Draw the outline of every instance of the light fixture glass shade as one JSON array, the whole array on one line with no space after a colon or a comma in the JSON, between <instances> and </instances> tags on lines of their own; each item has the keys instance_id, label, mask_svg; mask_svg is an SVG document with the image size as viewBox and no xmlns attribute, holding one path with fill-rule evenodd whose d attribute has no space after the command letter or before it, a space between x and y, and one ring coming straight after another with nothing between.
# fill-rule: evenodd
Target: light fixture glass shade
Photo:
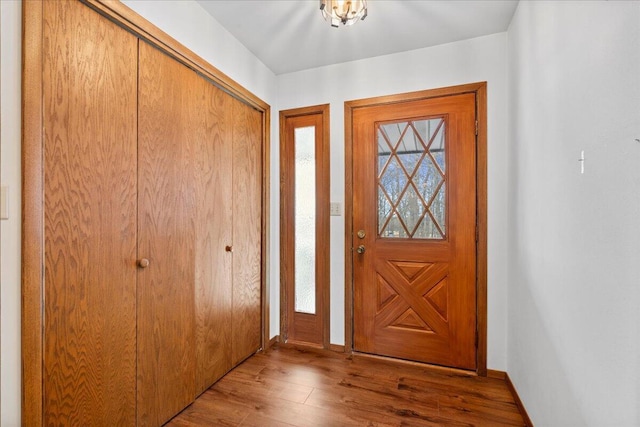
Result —
<instances>
[{"instance_id":1,"label":"light fixture glass shade","mask_svg":"<svg viewBox=\"0 0 640 427\"><path fill-rule=\"evenodd\" d=\"M366 0L320 0L320 9L325 20L331 23L332 27L337 27L341 24L347 26L352 25L359 20L364 20L367 15L367 4Z\"/></svg>"}]
</instances>

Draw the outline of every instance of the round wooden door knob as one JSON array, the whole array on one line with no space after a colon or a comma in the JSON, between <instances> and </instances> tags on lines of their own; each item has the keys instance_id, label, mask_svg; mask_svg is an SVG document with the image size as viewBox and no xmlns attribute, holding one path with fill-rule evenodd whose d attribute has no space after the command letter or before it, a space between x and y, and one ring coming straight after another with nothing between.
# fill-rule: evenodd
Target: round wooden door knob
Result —
<instances>
[{"instance_id":1,"label":"round wooden door knob","mask_svg":"<svg viewBox=\"0 0 640 427\"><path fill-rule=\"evenodd\" d=\"M148 259L144 258L137 261L139 262L137 263L140 268L146 268L149 266L150 262Z\"/></svg>"}]
</instances>

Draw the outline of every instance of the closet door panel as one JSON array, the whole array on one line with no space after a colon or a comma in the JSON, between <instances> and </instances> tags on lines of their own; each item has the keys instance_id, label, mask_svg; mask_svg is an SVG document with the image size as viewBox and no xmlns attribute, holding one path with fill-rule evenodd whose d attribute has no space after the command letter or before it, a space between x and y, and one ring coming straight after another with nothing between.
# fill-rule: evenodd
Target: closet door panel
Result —
<instances>
[{"instance_id":1,"label":"closet door panel","mask_svg":"<svg viewBox=\"0 0 640 427\"><path fill-rule=\"evenodd\" d=\"M261 343L261 259L262 185L262 114L239 101L234 100L233 107L234 122L233 127L233 249L233 364L237 364L258 350Z\"/></svg>"},{"instance_id":2,"label":"closet door panel","mask_svg":"<svg viewBox=\"0 0 640 427\"><path fill-rule=\"evenodd\" d=\"M232 279L231 275L232 252L225 247L232 245L232 132L233 116L232 97L201 77L202 94L200 111L201 131L197 149L196 172L197 207L196 228L196 328L197 392L201 393L231 369L232 334Z\"/></svg>"},{"instance_id":3,"label":"closet door panel","mask_svg":"<svg viewBox=\"0 0 640 427\"><path fill-rule=\"evenodd\" d=\"M44 328L43 332L44 360L44 425L131 425L135 424L136 361L135 300L136 278L136 107L137 39L77 1L44 2L43 120L44 124Z\"/></svg>"},{"instance_id":4,"label":"closet door panel","mask_svg":"<svg viewBox=\"0 0 640 427\"><path fill-rule=\"evenodd\" d=\"M194 305L195 261L195 227L196 207L194 142L198 139L198 100L201 95L198 77L194 72L144 42L140 42L139 68L139 135L138 139L139 185L138 213L139 219L139 234L138 257L150 260L148 267L138 269L137 315L138 319L138 390L137 397L139 425L161 425L190 403L195 398L195 309Z\"/></svg>"}]
</instances>

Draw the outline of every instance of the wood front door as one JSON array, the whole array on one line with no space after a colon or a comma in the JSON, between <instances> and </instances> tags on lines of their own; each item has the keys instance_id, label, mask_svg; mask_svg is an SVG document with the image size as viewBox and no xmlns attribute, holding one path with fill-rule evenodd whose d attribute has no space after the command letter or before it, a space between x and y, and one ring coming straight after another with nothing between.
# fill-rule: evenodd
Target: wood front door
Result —
<instances>
[{"instance_id":1,"label":"wood front door","mask_svg":"<svg viewBox=\"0 0 640 427\"><path fill-rule=\"evenodd\" d=\"M354 349L358 351L472 370L476 370L476 131L476 101L474 92L457 95L356 108L353 112L353 229L352 237L354 289Z\"/></svg>"}]
</instances>

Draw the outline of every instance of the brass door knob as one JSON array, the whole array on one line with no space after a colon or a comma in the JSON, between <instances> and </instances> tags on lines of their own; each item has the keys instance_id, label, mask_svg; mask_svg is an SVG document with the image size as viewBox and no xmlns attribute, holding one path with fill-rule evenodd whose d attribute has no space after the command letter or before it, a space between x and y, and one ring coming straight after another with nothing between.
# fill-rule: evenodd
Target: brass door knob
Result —
<instances>
[{"instance_id":1,"label":"brass door knob","mask_svg":"<svg viewBox=\"0 0 640 427\"><path fill-rule=\"evenodd\" d=\"M359 230L357 233L357 237L361 239L363 239L366 235L365 231L363 230Z\"/></svg>"},{"instance_id":2,"label":"brass door knob","mask_svg":"<svg viewBox=\"0 0 640 427\"><path fill-rule=\"evenodd\" d=\"M364 254L366 250L365 246L363 245L359 245L356 250L358 254Z\"/></svg>"},{"instance_id":3,"label":"brass door knob","mask_svg":"<svg viewBox=\"0 0 640 427\"><path fill-rule=\"evenodd\" d=\"M150 262L148 259L144 258L139 260L138 259L137 266L141 268L146 268L149 266Z\"/></svg>"}]
</instances>

